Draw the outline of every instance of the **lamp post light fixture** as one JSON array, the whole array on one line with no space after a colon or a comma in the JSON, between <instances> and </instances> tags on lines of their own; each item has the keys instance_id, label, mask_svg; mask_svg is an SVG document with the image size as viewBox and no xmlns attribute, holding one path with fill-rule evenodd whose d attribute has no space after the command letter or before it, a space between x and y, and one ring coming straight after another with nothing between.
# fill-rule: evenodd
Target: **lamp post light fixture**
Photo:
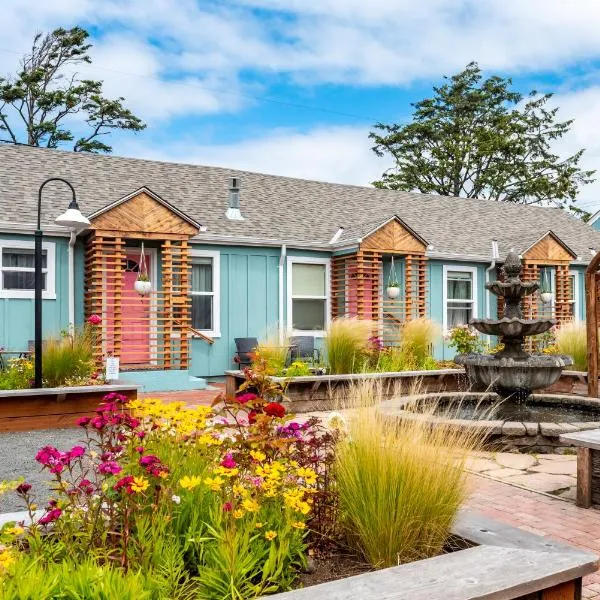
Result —
<instances>
[{"instance_id":1,"label":"lamp post light fixture","mask_svg":"<svg viewBox=\"0 0 600 600\"><path fill-rule=\"evenodd\" d=\"M37 228L34 235L35 242L34 251L34 359L34 388L42 388L42 299L44 284L42 274L43 252L42 248L43 232L41 228L41 213L42 191L47 184L56 180L65 184L71 189L72 198L67 210L55 220L56 224L75 230L83 228L90 224L89 220L80 212L76 199L75 191L71 183L62 178L54 177L46 180L41 184L38 193L37 220Z\"/></svg>"}]
</instances>

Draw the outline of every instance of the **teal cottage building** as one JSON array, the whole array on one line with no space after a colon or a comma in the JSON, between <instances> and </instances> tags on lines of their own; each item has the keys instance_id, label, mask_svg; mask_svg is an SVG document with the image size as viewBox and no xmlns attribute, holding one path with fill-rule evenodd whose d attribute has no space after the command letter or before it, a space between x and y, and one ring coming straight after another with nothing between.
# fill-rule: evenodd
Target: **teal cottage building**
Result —
<instances>
[{"instance_id":1,"label":"teal cottage building","mask_svg":"<svg viewBox=\"0 0 600 600\"><path fill-rule=\"evenodd\" d=\"M400 323L421 316L431 317L447 330L474 317L496 316L498 307L484 284L499 276L502 259L512 247L523 256L524 278L539 280L552 299L544 304L536 296L526 307L527 316L552 315L560 321L585 319L583 271L600 246L600 232L561 210L301 180L228 169L76 153L3 144L0 148L0 345L10 351L26 350L33 337L33 240L38 186L49 177L63 177L73 184L81 210L92 223L87 231L70 233L53 222L69 201L59 182L45 186L42 208L44 239L43 335L53 336L95 313L100 319L96 358L119 357L121 370L150 390L192 389L234 367L235 338L296 334L323 338L329 320L344 315L375 320L384 341L393 344ZM434 349L438 358L452 358L441 338Z\"/></svg>"}]
</instances>

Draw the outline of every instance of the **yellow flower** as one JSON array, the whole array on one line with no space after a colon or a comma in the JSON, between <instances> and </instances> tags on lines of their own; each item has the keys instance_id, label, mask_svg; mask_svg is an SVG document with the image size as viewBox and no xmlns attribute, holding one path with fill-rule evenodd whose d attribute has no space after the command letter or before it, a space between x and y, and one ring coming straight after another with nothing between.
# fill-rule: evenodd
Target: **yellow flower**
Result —
<instances>
[{"instance_id":1,"label":"yellow flower","mask_svg":"<svg viewBox=\"0 0 600 600\"><path fill-rule=\"evenodd\" d=\"M234 519L239 519L243 517L244 515L244 511L240 509L236 509L233 513L233 514Z\"/></svg>"},{"instance_id":2,"label":"yellow flower","mask_svg":"<svg viewBox=\"0 0 600 600\"><path fill-rule=\"evenodd\" d=\"M277 533L275 531L271 530L270 530L265 533L265 537L268 541L272 541L277 537Z\"/></svg>"},{"instance_id":3,"label":"yellow flower","mask_svg":"<svg viewBox=\"0 0 600 600\"><path fill-rule=\"evenodd\" d=\"M16 559L14 553L9 549L0 550L0 574L14 563Z\"/></svg>"},{"instance_id":4,"label":"yellow flower","mask_svg":"<svg viewBox=\"0 0 600 600\"><path fill-rule=\"evenodd\" d=\"M134 477L132 482L130 486L132 491L137 493L145 491L149 486L149 482L143 477Z\"/></svg>"},{"instance_id":5,"label":"yellow flower","mask_svg":"<svg viewBox=\"0 0 600 600\"><path fill-rule=\"evenodd\" d=\"M302 468L297 469L296 473L299 477L303 478L306 484L309 485L316 483L317 475L315 471L309 468L300 467Z\"/></svg>"},{"instance_id":6,"label":"yellow flower","mask_svg":"<svg viewBox=\"0 0 600 600\"><path fill-rule=\"evenodd\" d=\"M261 462L265 460L266 456L266 454L259 450L251 450L250 453L251 458L256 461Z\"/></svg>"},{"instance_id":7,"label":"yellow flower","mask_svg":"<svg viewBox=\"0 0 600 600\"><path fill-rule=\"evenodd\" d=\"M261 522L257 522L255 525L255 528L258 529L262 528L264 525L265 524Z\"/></svg>"},{"instance_id":8,"label":"yellow flower","mask_svg":"<svg viewBox=\"0 0 600 600\"><path fill-rule=\"evenodd\" d=\"M292 523L292 527L298 529L304 529L306 528L306 524L304 522L300 521L297 521Z\"/></svg>"},{"instance_id":9,"label":"yellow flower","mask_svg":"<svg viewBox=\"0 0 600 600\"><path fill-rule=\"evenodd\" d=\"M310 505L306 502L300 502L297 506L297 510L303 514L305 515L309 513L310 511Z\"/></svg>"},{"instance_id":10,"label":"yellow flower","mask_svg":"<svg viewBox=\"0 0 600 600\"><path fill-rule=\"evenodd\" d=\"M260 508L260 506L256 500L248 498L248 499L243 500L242 505L242 506L246 511L251 512L257 512Z\"/></svg>"},{"instance_id":11,"label":"yellow flower","mask_svg":"<svg viewBox=\"0 0 600 600\"><path fill-rule=\"evenodd\" d=\"M181 479L179 483L181 487L187 490L191 490L201 484L202 480L200 476L193 475L195 476L185 476Z\"/></svg>"},{"instance_id":12,"label":"yellow flower","mask_svg":"<svg viewBox=\"0 0 600 600\"><path fill-rule=\"evenodd\" d=\"M211 478L209 477L205 478L204 483L209 486L212 491L219 491L224 482L224 480L219 476L215 476L217 477Z\"/></svg>"},{"instance_id":13,"label":"yellow flower","mask_svg":"<svg viewBox=\"0 0 600 600\"><path fill-rule=\"evenodd\" d=\"M241 496L243 498L245 498L249 496L249 490L244 487L238 483L234 484L232 489L233 489L234 494Z\"/></svg>"},{"instance_id":14,"label":"yellow flower","mask_svg":"<svg viewBox=\"0 0 600 600\"><path fill-rule=\"evenodd\" d=\"M24 528L17 525L6 529L5 532L6 533L10 535L14 535L16 536L20 535L24 533Z\"/></svg>"},{"instance_id":15,"label":"yellow flower","mask_svg":"<svg viewBox=\"0 0 600 600\"><path fill-rule=\"evenodd\" d=\"M223 474L228 477L233 477L235 476L239 473L239 469L237 467L233 467L235 468L228 469L227 468Z\"/></svg>"}]
</instances>

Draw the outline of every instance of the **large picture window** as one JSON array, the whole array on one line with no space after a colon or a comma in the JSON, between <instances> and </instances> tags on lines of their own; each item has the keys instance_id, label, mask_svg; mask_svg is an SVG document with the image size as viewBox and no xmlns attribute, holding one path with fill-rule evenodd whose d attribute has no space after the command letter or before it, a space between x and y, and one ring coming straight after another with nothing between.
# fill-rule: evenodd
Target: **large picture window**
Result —
<instances>
[{"instance_id":1,"label":"large picture window","mask_svg":"<svg viewBox=\"0 0 600 600\"><path fill-rule=\"evenodd\" d=\"M468 324L470 319L476 316L476 269L471 267L454 267L444 266L444 329L447 331L455 327Z\"/></svg>"},{"instance_id":2,"label":"large picture window","mask_svg":"<svg viewBox=\"0 0 600 600\"><path fill-rule=\"evenodd\" d=\"M314 333L323 333L327 327L329 307L328 291L329 287L329 261L325 259L306 259L294 257L288 257L288 324L291 331Z\"/></svg>"},{"instance_id":3,"label":"large picture window","mask_svg":"<svg viewBox=\"0 0 600 600\"><path fill-rule=\"evenodd\" d=\"M35 266L34 243L25 241L0 240L0 297L9 298L28 298L33 297L35 286ZM43 299L55 299L55 290L54 243L43 243L42 250L42 265Z\"/></svg>"},{"instance_id":4,"label":"large picture window","mask_svg":"<svg viewBox=\"0 0 600 600\"><path fill-rule=\"evenodd\" d=\"M190 289L191 301L191 320L193 328L215 337L220 336L220 324L219 263L219 252L192 251L191 285Z\"/></svg>"}]
</instances>

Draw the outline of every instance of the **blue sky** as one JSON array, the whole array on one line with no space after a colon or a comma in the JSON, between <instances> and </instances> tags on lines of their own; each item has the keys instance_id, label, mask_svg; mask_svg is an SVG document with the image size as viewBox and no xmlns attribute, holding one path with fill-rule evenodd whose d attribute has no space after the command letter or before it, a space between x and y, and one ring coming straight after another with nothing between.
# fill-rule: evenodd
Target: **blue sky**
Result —
<instances>
[{"instance_id":1,"label":"blue sky","mask_svg":"<svg viewBox=\"0 0 600 600\"><path fill-rule=\"evenodd\" d=\"M562 118L576 118L571 136L557 144L557 152L565 155L586 147L584 167L600 168L600 5L592 0L575 0L568 4L554 0L318 0L44 0L4 0L0 32L0 74L11 72L36 31L80 25L92 32L94 65L84 74L104 80L106 95L125 95L128 106L148 123L148 129L137 135L116 135L112 138L115 154L235 167L300 177L367 185L391 164L371 153L368 133L374 120L401 121L409 119L412 103L430 94L432 85L463 68L470 60L477 60L485 71L512 77L518 90L553 91ZM589 210L600 209L600 186L597 182L582 191L579 204Z\"/></svg>"}]
</instances>

